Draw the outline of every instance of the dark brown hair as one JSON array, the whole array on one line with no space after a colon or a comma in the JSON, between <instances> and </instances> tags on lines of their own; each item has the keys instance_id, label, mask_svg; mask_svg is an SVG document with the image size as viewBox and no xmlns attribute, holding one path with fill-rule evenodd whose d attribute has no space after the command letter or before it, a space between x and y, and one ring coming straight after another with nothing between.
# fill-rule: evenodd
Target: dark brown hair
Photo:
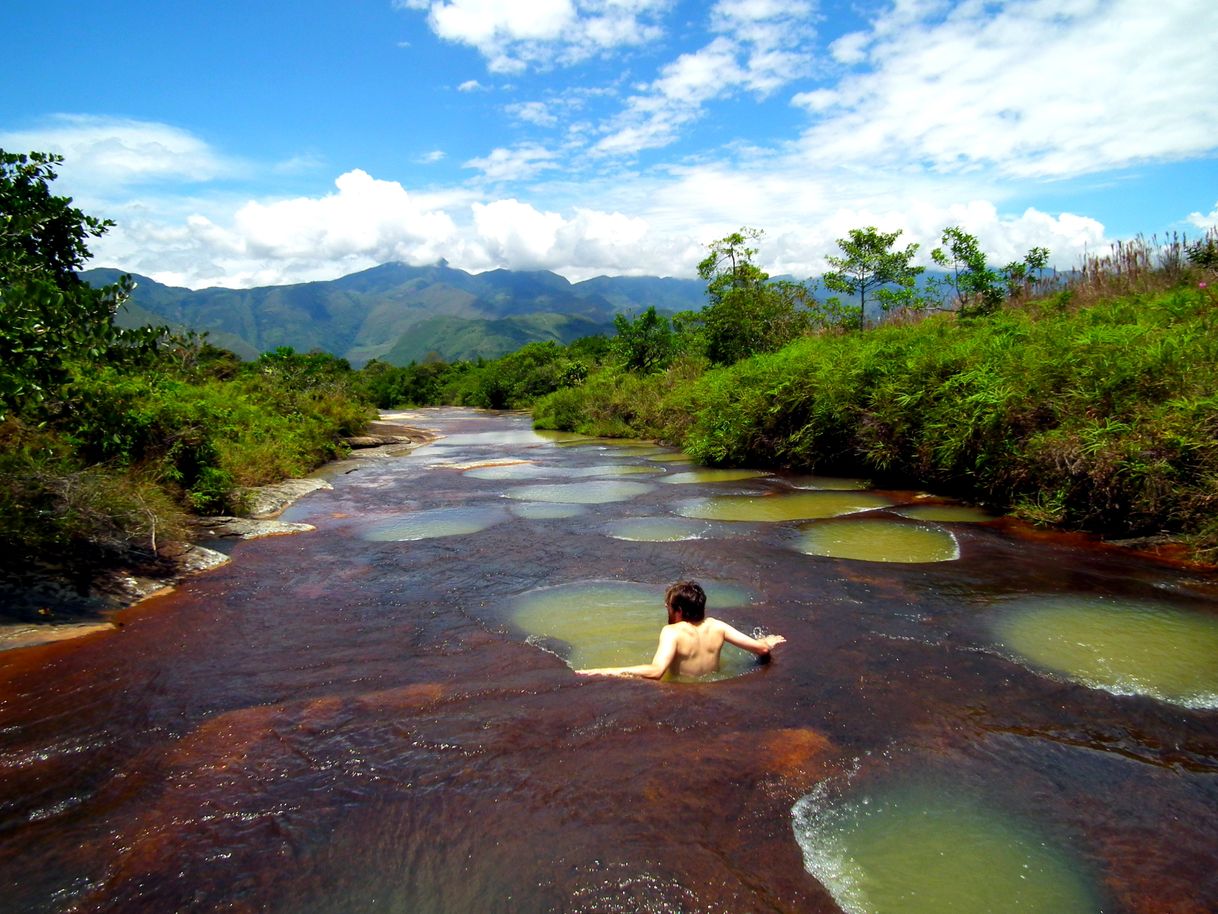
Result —
<instances>
[{"instance_id":1,"label":"dark brown hair","mask_svg":"<svg viewBox=\"0 0 1218 914\"><path fill-rule=\"evenodd\" d=\"M667 608L671 611L680 611L683 620L693 623L701 622L705 617L706 596L700 585L694 581L679 581L668 588L665 598Z\"/></svg>"}]
</instances>

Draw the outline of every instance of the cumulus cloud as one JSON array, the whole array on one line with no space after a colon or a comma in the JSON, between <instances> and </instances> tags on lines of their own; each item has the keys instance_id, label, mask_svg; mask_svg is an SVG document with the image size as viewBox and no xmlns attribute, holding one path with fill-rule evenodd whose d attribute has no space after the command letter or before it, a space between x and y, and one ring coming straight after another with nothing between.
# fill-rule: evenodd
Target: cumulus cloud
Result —
<instances>
[{"instance_id":1,"label":"cumulus cloud","mask_svg":"<svg viewBox=\"0 0 1218 914\"><path fill-rule=\"evenodd\" d=\"M167 124L131 119L60 113L26 130L7 131L0 136L0 145L11 150L36 150L61 154L66 158L60 173L84 193L171 180L201 182L235 174L243 169L242 165L216 152L209 144L187 131Z\"/></svg>"},{"instance_id":2,"label":"cumulus cloud","mask_svg":"<svg viewBox=\"0 0 1218 914\"><path fill-rule=\"evenodd\" d=\"M331 278L388 261L422 263L438 261L457 240L457 228L449 213L410 193L397 182L379 180L358 169L342 174L335 182L335 191L323 196L246 202L222 220L195 213L176 226L137 217L126 220L93 247L96 263L114 263L157 279L197 287L209 285L244 286Z\"/></svg>"},{"instance_id":3,"label":"cumulus cloud","mask_svg":"<svg viewBox=\"0 0 1218 914\"><path fill-rule=\"evenodd\" d=\"M515 0L397 0L398 8L426 11L428 24L436 35L448 41L469 45L483 55L491 72L515 74L531 66L547 67L560 64L571 64L618 47L643 44L661 36L658 18L671 4L671 0L531 0L526 4Z\"/></svg>"},{"instance_id":4,"label":"cumulus cloud","mask_svg":"<svg viewBox=\"0 0 1218 914\"><path fill-rule=\"evenodd\" d=\"M1218 202L1216 202L1213 210L1207 215L1197 212L1191 213L1187 218L1188 223L1199 229L1206 230L1211 228L1218 227Z\"/></svg>"},{"instance_id":5,"label":"cumulus cloud","mask_svg":"<svg viewBox=\"0 0 1218 914\"><path fill-rule=\"evenodd\" d=\"M843 78L833 87L796 95L794 101L815 116L802 141L810 163L853 161L917 165L944 173L986 167L1010 178L1061 178L1148 162L1193 157L1218 149L1218 136L1209 128L1218 118L1218 96L1212 76L1210 36L1218 33L1218 5L1172 0L1149 5L1139 0L1016 0L1003 4L959 3L945 10L941 3L898 3L867 32L844 36L830 50L840 62L869 64Z\"/></svg>"}]
</instances>

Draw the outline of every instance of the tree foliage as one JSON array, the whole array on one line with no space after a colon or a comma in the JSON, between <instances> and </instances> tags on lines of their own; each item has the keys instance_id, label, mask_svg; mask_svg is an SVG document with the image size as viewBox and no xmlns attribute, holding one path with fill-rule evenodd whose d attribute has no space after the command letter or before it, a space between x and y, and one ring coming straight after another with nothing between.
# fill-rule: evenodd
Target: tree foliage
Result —
<instances>
[{"instance_id":1,"label":"tree foliage","mask_svg":"<svg viewBox=\"0 0 1218 914\"><path fill-rule=\"evenodd\" d=\"M711 243L708 256L698 265L699 276L707 282L708 305L692 320L687 320L681 326L698 326L704 343L706 355L713 364L727 365L761 352L775 351L805 332L812 323L811 306L815 305L811 292L805 285L787 280L774 281L753 261L758 249L752 246L764 236L760 230L743 228Z\"/></svg>"},{"instance_id":2,"label":"tree foliage","mask_svg":"<svg viewBox=\"0 0 1218 914\"><path fill-rule=\"evenodd\" d=\"M612 350L627 370L645 374L662 369L668 365L675 353L675 336L669 319L659 314L652 305L632 320L619 312L614 319L616 334L612 342Z\"/></svg>"},{"instance_id":3,"label":"tree foliage","mask_svg":"<svg viewBox=\"0 0 1218 914\"><path fill-rule=\"evenodd\" d=\"M865 327L867 298L873 292L885 311L917 304L917 278L925 269L912 264L920 245L913 243L902 250L894 248L897 238L903 233L899 230L889 233L880 232L875 226L851 230L846 238L836 240L843 256L829 255L826 259L836 270L824 274L823 279L827 289L859 297L859 327Z\"/></svg>"},{"instance_id":4,"label":"tree foliage","mask_svg":"<svg viewBox=\"0 0 1218 914\"><path fill-rule=\"evenodd\" d=\"M113 223L88 216L71 205L71 198L54 195L49 186L63 157L41 153L19 154L0 151L0 419L12 411L40 405L55 394L68 376L67 365L74 358L100 359L118 347L126 358L149 350L163 334L161 327L128 332L114 326L113 315L133 289L129 277L97 290L81 282L75 272L88 257L87 239L101 236Z\"/></svg>"},{"instance_id":5,"label":"tree foliage","mask_svg":"<svg viewBox=\"0 0 1218 914\"><path fill-rule=\"evenodd\" d=\"M935 264L947 271L945 277L934 284L948 310L954 310L964 317L994 313L1008 298L1020 293L1048 264L1049 251L1042 247L1033 247L1021 261L1013 262L1000 269L990 268L977 238L958 227L944 229L941 240L943 246L934 249L930 255Z\"/></svg>"}]
</instances>

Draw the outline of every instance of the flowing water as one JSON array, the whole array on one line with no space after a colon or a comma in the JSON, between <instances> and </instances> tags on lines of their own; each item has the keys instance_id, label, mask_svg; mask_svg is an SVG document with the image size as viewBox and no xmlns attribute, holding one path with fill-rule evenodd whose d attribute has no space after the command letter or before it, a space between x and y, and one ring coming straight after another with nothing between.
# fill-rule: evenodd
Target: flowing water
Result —
<instances>
[{"instance_id":1,"label":"flowing water","mask_svg":"<svg viewBox=\"0 0 1218 914\"><path fill-rule=\"evenodd\" d=\"M524 415L436 409L409 417L447 436L402 458L334 467L331 490L310 494L284 516L316 531L231 546L233 562L120 615L121 630L0 655L0 903L4 911L421 912L903 912L1200 912L1218 910L1218 579L1068 537L1045 534L916 492L864 490L865 481L771 474L703 474L655 445L533 433ZM712 612L747 632L786 635L771 664L728 651L718 680L668 683L575 676L572 667L649 661L663 617L664 587L686 576L705 582Z\"/></svg>"}]
</instances>

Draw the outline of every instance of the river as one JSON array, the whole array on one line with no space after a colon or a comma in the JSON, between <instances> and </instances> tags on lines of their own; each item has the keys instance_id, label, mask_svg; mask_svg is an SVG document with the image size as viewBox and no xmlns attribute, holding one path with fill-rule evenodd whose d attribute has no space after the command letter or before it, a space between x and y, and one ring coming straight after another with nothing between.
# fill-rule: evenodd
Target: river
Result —
<instances>
[{"instance_id":1,"label":"river","mask_svg":"<svg viewBox=\"0 0 1218 914\"><path fill-rule=\"evenodd\" d=\"M333 490L308 495L284 515L316 531L235 544L231 563L120 615L121 630L0 655L0 909L17 912L812 912L1026 911L1189 912L1218 911L1218 578L948 506L924 493L862 490L863 482L768 474L697 474L675 451L531 432L528 416L442 409L406 417L446 436L408 456L332 471ZM725 653L724 677L700 683L576 677L570 665L650 660L668 583L687 577L704 582L713 614L746 631L786 635L769 665Z\"/></svg>"}]
</instances>

